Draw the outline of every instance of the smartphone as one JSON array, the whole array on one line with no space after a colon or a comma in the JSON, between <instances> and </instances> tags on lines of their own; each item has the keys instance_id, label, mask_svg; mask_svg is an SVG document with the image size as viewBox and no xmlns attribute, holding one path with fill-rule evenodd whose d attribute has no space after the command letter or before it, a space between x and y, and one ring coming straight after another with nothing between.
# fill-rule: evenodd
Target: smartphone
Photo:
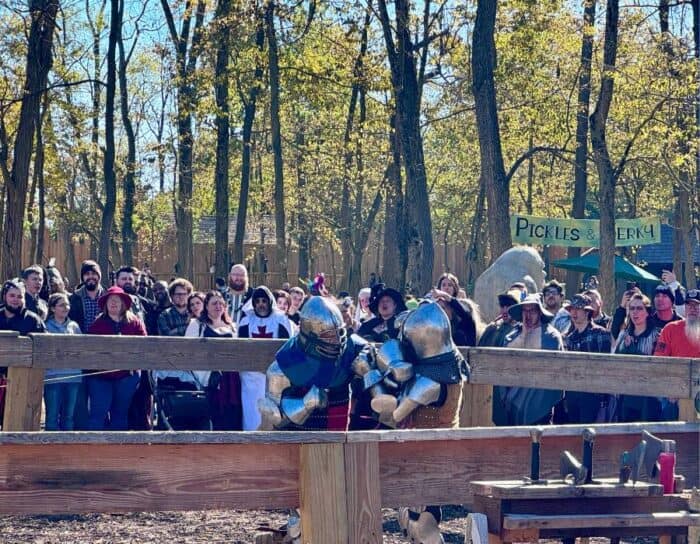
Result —
<instances>
[{"instance_id":1,"label":"smartphone","mask_svg":"<svg viewBox=\"0 0 700 544\"><path fill-rule=\"evenodd\" d=\"M638 282L631 281L627 281L629 282L626 282L626 291L630 291L635 289L639 287Z\"/></svg>"}]
</instances>

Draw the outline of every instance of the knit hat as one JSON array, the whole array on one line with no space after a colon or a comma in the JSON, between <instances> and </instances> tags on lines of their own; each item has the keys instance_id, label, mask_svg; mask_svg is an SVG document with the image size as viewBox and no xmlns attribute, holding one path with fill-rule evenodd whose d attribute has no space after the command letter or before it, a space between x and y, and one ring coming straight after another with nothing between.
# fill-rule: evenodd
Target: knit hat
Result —
<instances>
[{"instance_id":1,"label":"knit hat","mask_svg":"<svg viewBox=\"0 0 700 544\"><path fill-rule=\"evenodd\" d=\"M665 284L659 284L655 289L655 296L659 294L665 295L670 299L673 304L675 304L675 295L673 289L669 285Z\"/></svg>"},{"instance_id":2,"label":"knit hat","mask_svg":"<svg viewBox=\"0 0 700 544\"><path fill-rule=\"evenodd\" d=\"M99 276L100 280L102 276L101 269L98 263L92 260L86 260L81 263L80 277L82 282L83 277L86 272L91 271L95 272Z\"/></svg>"}]
</instances>

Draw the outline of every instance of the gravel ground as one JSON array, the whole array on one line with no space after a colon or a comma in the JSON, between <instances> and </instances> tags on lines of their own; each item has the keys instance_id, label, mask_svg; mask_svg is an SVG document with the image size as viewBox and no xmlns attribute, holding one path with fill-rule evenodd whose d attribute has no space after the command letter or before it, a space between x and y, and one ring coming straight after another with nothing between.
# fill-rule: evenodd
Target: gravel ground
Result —
<instances>
[{"instance_id":1,"label":"gravel ground","mask_svg":"<svg viewBox=\"0 0 700 544\"><path fill-rule=\"evenodd\" d=\"M137 543L149 544L162 543L206 544L211 543L250 544L259 526L281 527L287 520L287 511L192 511L186 512L129 513L123 514L97 514L62 516L28 516L0 517L0 544L34 543L47 544L89 543L96 544ZM463 543L467 511L460 507L444 507L441 527L446 543ZM388 544L402 544L408 541L401 535L395 509L383 509L383 543ZM592 538L590 544L608 543L608 539ZM650 544L657 539L640 539L636 544Z\"/></svg>"}]
</instances>

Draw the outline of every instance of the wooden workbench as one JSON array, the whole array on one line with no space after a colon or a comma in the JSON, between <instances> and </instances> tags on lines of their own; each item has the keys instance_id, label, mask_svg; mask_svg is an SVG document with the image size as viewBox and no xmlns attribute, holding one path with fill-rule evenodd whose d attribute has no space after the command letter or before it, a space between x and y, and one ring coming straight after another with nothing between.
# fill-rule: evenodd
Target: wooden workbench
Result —
<instances>
[{"instance_id":1,"label":"wooden workbench","mask_svg":"<svg viewBox=\"0 0 700 544\"><path fill-rule=\"evenodd\" d=\"M475 511L487 515L489 542L536 542L540 538L568 538L598 536L614 538L619 537L658 535L687 535L688 527L700 525L700 513L689 512L689 495L663 495L662 485L643 482L620 484L616 480L603 479L590 484L572 485L559 480L551 480L544 484L528 484L522 481L478 481L470 483L474 497Z\"/></svg>"}]
</instances>

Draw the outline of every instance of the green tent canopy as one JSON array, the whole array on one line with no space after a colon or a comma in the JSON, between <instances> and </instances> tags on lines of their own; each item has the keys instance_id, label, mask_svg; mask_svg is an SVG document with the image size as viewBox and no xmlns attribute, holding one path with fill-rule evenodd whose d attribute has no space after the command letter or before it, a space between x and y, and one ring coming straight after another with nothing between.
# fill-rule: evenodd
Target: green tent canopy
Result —
<instances>
[{"instance_id":1,"label":"green tent canopy","mask_svg":"<svg viewBox=\"0 0 700 544\"><path fill-rule=\"evenodd\" d=\"M614 274L618 278L622 278L631 281L658 282L662 281L658 277L635 265L626 259L615 254ZM595 252L577 258L556 260L552 262L552 266L559 268L574 270L589 273L597 273L599 269L599 254Z\"/></svg>"}]
</instances>

